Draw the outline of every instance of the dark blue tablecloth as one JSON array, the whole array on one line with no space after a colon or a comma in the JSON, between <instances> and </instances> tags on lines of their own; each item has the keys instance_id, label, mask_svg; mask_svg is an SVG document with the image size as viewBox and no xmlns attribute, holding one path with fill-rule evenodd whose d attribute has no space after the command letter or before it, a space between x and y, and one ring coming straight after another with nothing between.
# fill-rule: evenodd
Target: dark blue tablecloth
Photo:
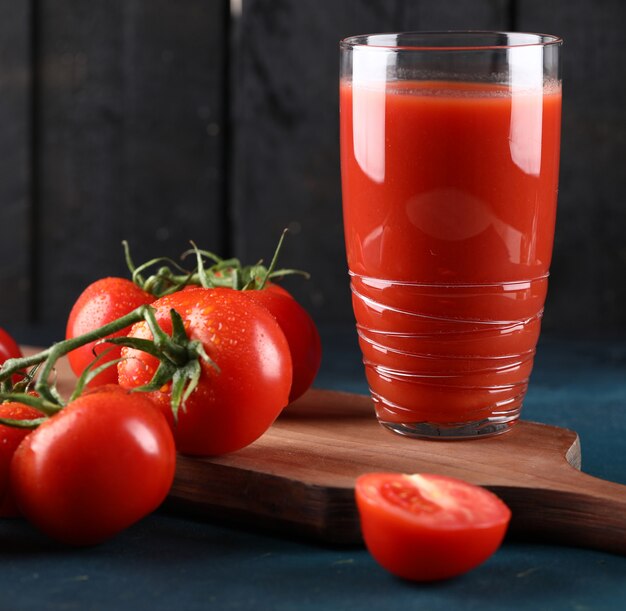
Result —
<instances>
[{"instance_id":1,"label":"dark blue tablecloth","mask_svg":"<svg viewBox=\"0 0 626 611\"><path fill-rule=\"evenodd\" d=\"M451 581L429 585L415 585L394 578L378 566L365 549L357 547L334 549L231 525L199 521L160 510L107 543L88 549L69 549L53 543L19 520L0 520L0 610L201 609L360 609L448 609L617 610L626 608L626 557L588 550L508 540L497 554L475 571ZM626 341L573 341L542 338L523 418L572 428L580 434L583 451L583 470L594 475L626 484ZM324 339L325 361L316 385L354 391L365 391L364 381L352 330L327 328Z\"/></svg>"}]
</instances>

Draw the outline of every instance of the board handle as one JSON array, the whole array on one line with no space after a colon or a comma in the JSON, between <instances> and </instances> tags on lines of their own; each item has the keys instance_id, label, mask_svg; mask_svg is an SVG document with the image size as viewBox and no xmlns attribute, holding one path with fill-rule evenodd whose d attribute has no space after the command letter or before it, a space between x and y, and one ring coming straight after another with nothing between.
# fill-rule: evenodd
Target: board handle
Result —
<instances>
[{"instance_id":1,"label":"board handle","mask_svg":"<svg viewBox=\"0 0 626 611\"><path fill-rule=\"evenodd\" d=\"M503 499L512 510L511 533L515 535L526 535L567 545L591 548L619 554L626 555L626 485L610 482L581 472L569 466L560 474L559 485L548 488L495 486L491 489Z\"/></svg>"}]
</instances>

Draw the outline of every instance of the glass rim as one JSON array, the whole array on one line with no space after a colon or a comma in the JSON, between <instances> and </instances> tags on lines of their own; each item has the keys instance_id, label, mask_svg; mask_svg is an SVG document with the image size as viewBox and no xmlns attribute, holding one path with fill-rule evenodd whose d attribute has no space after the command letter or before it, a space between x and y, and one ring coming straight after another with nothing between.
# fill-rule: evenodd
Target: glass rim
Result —
<instances>
[{"instance_id":1,"label":"glass rim","mask_svg":"<svg viewBox=\"0 0 626 611\"><path fill-rule=\"evenodd\" d=\"M340 49L352 49L359 48L386 51L437 51L441 52L454 51L481 51L514 49L515 48L557 46L563 43L562 37L555 35L531 32L523 32L488 30L434 30L430 31L411 31L365 34L346 37L340 41ZM428 38L444 37L477 38L490 36L517 37L532 39L524 42L504 44L460 44L456 45L410 44L399 44L392 42L392 38L409 37L428 39ZM376 42L377 38L381 42Z\"/></svg>"}]
</instances>

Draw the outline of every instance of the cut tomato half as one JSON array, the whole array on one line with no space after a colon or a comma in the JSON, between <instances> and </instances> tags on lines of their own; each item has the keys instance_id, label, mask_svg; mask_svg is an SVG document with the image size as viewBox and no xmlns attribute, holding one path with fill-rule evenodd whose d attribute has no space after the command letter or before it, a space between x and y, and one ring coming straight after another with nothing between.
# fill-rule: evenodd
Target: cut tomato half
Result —
<instances>
[{"instance_id":1,"label":"cut tomato half","mask_svg":"<svg viewBox=\"0 0 626 611\"><path fill-rule=\"evenodd\" d=\"M356 482L355 492L365 544L378 563L398 577L416 581L431 581L449 578L469 571L489 558L501 545L511 517L510 509L496 495L485 489L451 477L429 474L368 473L359 477Z\"/></svg>"}]
</instances>

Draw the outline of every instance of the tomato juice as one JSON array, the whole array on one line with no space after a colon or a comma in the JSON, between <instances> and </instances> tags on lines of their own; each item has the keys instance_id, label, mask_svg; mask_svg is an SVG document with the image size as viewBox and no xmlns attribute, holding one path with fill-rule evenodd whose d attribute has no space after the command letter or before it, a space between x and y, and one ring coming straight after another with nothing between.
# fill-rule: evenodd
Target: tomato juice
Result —
<instances>
[{"instance_id":1,"label":"tomato juice","mask_svg":"<svg viewBox=\"0 0 626 611\"><path fill-rule=\"evenodd\" d=\"M454 429L458 423L507 423L516 419L528 384L546 294L555 223L559 157L561 94L559 81L524 90L507 85L446 81L395 81L361 84L345 79L340 84L342 190L346 247L352 287L354 311L368 380L380 421L391 426L409 423L437 423Z\"/></svg>"}]
</instances>

